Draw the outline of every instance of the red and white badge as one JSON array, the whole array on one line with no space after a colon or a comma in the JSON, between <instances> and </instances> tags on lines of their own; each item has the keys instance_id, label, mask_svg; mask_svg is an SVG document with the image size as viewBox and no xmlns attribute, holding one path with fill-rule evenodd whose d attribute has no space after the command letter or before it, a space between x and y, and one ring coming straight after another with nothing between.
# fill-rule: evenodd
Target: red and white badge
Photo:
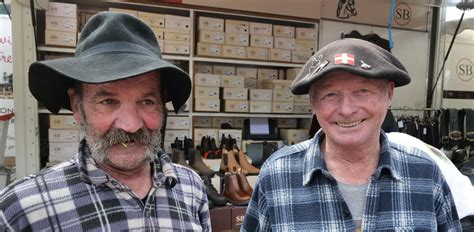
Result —
<instances>
[{"instance_id":1,"label":"red and white badge","mask_svg":"<svg viewBox=\"0 0 474 232\"><path fill-rule=\"evenodd\" d=\"M336 54L334 58L335 60L335 64L345 64L353 66L355 66L355 60L354 55L346 53L342 53L340 54Z\"/></svg>"}]
</instances>

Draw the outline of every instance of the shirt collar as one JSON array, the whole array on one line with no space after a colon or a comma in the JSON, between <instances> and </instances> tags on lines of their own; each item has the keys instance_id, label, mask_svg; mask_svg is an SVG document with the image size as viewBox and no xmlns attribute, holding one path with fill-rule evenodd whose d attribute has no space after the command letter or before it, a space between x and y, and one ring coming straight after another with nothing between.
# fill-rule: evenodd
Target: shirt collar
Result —
<instances>
[{"instance_id":1,"label":"shirt collar","mask_svg":"<svg viewBox=\"0 0 474 232\"><path fill-rule=\"evenodd\" d=\"M309 146L305 153L304 157L303 170L303 186L307 186L311 184L311 179L318 173L334 181L335 181L334 177L328 171L323 158L321 148L320 150L320 145L325 135L321 128L315 135L311 141ZM401 180L401 177L397 168L399 163L391 153L388 139L385 133L382 130L380 138L381 150L381 154L377 168L374 174L374 178L379 178L385 175L387 175L396 180Z\"/></svg>"},{"instance_id":2,"label":"shirt collar","mask_svg":"<svg viewBox=\"0 0 474 232\"><path fill-rule=\"evenodd\" d=\"M90 149L85 139L83 139L80 143L76 161L79 168L80 176L82 181L89 184L97 186L113 181L113 178L98 166L95 160L92 158ZM156 188L162 185L167 187L172 188L176 185L178 178L171 161L168 155L163 151L161 149L151 162L153 169L153 183Z\"/></svg>"}]
</instances>

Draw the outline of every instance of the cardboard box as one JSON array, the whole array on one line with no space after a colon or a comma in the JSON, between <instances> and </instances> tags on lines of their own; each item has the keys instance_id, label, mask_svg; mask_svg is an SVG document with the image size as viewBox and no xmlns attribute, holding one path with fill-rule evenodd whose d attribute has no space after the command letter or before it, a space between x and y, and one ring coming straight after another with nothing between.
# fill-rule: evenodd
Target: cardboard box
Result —
<instances>
[{"instance_id":1,"label":"cardboard box","mask_svg":"<svg viewBox=\"0 0 474 232\"><path fill-rule=\"evenodd\" d=\"M246 47L249 46L249 34L241 33L234 33L226 32L225 35L225 44L229 45L244 46Z\"/></svg>"},{"instance_id":2,"label":"cardboard box","mask_svg":"<svg viewBox=\"0 0 474 232\"><path fill-rule=\"evenodd\" d=\"M293 102L294 98L294 96L291 91L290 89L273 89L273 101L286 101Z\"/></svg>"},{"instance_id":3,"label":"cardboard box","mask_svg":"<svg viewBox=\"0 0 474 232\"><path fill-rule=\"evenodd\" d=\"M247 208L246 206L234 206L232 209L231 215L232 219L232 225L231 229L234 230L239 230L244 220Z\"/></svg>"},{"instance_id":4,"label":"cardboard box","mask_svg":"<svg viewBox=\"0 0 474 232\"><path fill-rule=\"evenodd\" d=\"M302 28L298 27L297 26L295 35L297 39L312 40L316 41L318 38L318 33L316 29L314 28Z\"/></svg>"},{"instance_id":5,"label":"cardboard box","mask_svg":"<svg viewBox=\"0 0 474 232\"><path fill-rule=\"evenodd\" d=\"M171 15L165 15L165 27L168 28L180 29L189 31L191 28L191 19L188 17L179 16Z\"/></svg>"},{"instance_id":6,"label":"cardboard box","mask_svg":"<svg viewBox=\"0 0 474 232\"><path fill-rule=\"evenodd\" d=\"M165 105L165 106L168 110L169 111L174 111L174 107L171 101L169 103L168 101ZM189 101L188 103L189 99L185 104L184 112L185 111L189 111Z\"/></svg>"},{"instance_id":7,"label":"cardboard box","mask_svg":"<svg viewBox=\"0 0 474 232\"><path fill-rule=\"evenodd\" d=\"M247 47L241 46L227 45L223 45L222 54L223 52L222 56L225 58L229 58L246 59L247 57Z\"/></svg>"},{"instance_id":8,"label":"cardboard box","mask_svg":"<svg viewBox=\"0 0 474 232\"><path fill-rule=\"evenodd\" d=\"M278 69L272 69L258 68L257 73L257 79L260 80L273 80L278 79Z\"/></svg>"},{"instance_id":9,"label":"cardboard box","mask_svg":"<svg viewBox=\"0 0 474 232\"><path fill-rule=\"evenodd\" d=\"M274 37L274 48L290 50L295 50L296 48L296 42L294 38L276 37Z\"/></svg>"},{"instance_id":10,"label":"cardboard box","mask_svg":"<svg viewBox=\"0 0 474 232\"><path fill-rule=\"evenodd\" d=\"M163 14L152 13L146 12L138 11L138 18L139 18L151 27L158 27L163 28L165 25L164 20L165 22L165 18Z\"/></svg>"},{"instance_id":11,"label":"cardboard box","mask_svg":"<svg viewBox=\"0 0 474 232\"><path fill-rule=\"evenodd\" d=\"M164 31L164 38L165 40L174 41L181 41L185 42L190 43L190 42L191 37L189 33L179 33L168 31Z\"/></svg>"},{"instance_id":12,"label":"cardboard box","mask_svg":"<svg viewBox=\"0 0 474 232\"><path fill-rule=\"evenodd\" d=\"M212 120L212 127L217 128L221 128L221 125L224 123L226 123L232 126L234 122L234 118L230 117L213 117Z\"/></svg>"},{"instance_id":13,"label":"cardboard box","mask_svg":"<svg viewBox=\"0 0 474 232\"><path fill-rule=\"evenodd\" d=\"M249 101L245 100L224 100L224 112L249 112Z\"/></svg>"},{"instance_id":14,"label":"cardboard box","mask_svg":"<svg viewBox=\"0 0 474 232\"><path fill-rule=\"evenodd\" d=\"M310 103L310 99L309 94L305 94L303 95L294 95L294 102L297 103L297 102L300 103L305 103L309 104Z\"/></svg>"},{"instance_id":15,"label":"cardboard box","mask_svg":"<svg viewBox=\"0 0 474 232\"><path fill-rule=\"evenodd\" d=\"M79 126L73 116L74 115L55 115L51 114L50 116L49 114L50 124L50 128L53 129L79 129Z\"/></svg>"},{"instance_id":16,"label":"cardboard box","mask_svg":"<svg viewBox=\"0 0 474 232\"><path fill-rule=\"evenodd\" d=\"M193 117L193 126L194 128L199 127L212 127L212 121L210 117Z\"/></svg>"},{"instance_id":17,"label":"cardboard box","mask_svg":"<svg viewBox=\"0 0 474 232\"><path fill-rule=\"evenodd\" d=\"M210 214L212 231L220 231L231 230L233 225L232 220L232 207L234 206L227 205L226 206L220 207L216 207L212 209L210 209Z\"/></svg>"},{"instance_id":18,"label":"cardboard box","mask_svg":"<svg viewBox=\"0 0 474 232\"><path fill-rule=\"evenodd\" d=\"M274 25L273 26L273 34L275 37L279 37L294 38L295 36L295 27L290 26Z\"/></svg>"},{"instance_id":19,"label":"cardboard box","mask_svg":"<svg viewBox=\"0 0 474 232\"><path fill-rule=\"evenodd\" d=\"M164 41L164 53L175 54L189 54L190 52L190 47L189 42L183 41L165 40Z\"/></svg>"},{"instance_id":20,"label":"cardboard box","mask_svg":"<svg viewBox=\"0 0 474 232\"><path fill-rule=\"evenodd\" d=\"M250 22L249 33L255 35L261 35L272 36L272 24Z\"/></svg>"},{"instance_id":21,"label":"cardboard box","mask_svg":"<svg viewBox=\"0 0 474 232\"><path fill-rule=\"evenodd\" d=\"M252 101L272 101L273 97L273 90L271 89L250 89L250 94L249 99ZM271 105L270 103L269 105ZM268 102L267 103L268 105ZM270 108L271 110L271 107Z\"/></svg>"},{"instance_id":22,"label":"cardboard box","mask_svg":"<svg viewBox=\"0 0 474 232\"><path fill-rule=\"evenodd\" d=\"M72 18L77 18L77 5L75 4L64 3L54 2L49 2L48 5L48 10L46 11L46 15L49 16L54 16Z\"/></svg>"},{"instance_id":23,"label":"cardboard box","mask_svg":"<svg viewBox=\"0 0 474 232\"><path fill-rule=\"evenodd\" d=\"M222 75L220 76L221 80L220 87L225 87L240 88L244 88L244 85L245 77L236 76Z\"/></svg>"},{"instance_id":24,"label":"cardboard box","mask_svg":"<svg viewBox=\"0 0 474 232\"><path fill-rule=\"evenodd\" d=\"M217 57L221 57L222 53L222 45L218 44L200 43L199 41L197 44L197 55L200 56L206 56Z\"/></svg>"},{"instance_id":25,"label":"cardboard box","mask_svg":"<svg viewBox=\"0 0 474 232\"><path fill-rule=\"evenodd\" d=\"M283 139L294 141L301 141L305 140L309 138L309 130L307 129L280 129L280 137Z\"/></svg>"},{"instance_id":26,"label":"cardboard box","mask_svg":"<svg viewBox=\"0 0 474 232\"><path fill-rule=\"evenodd\" d=\"M298 120L295 118L277 118L277 127L280 128L297 128L298 124Z\"/></svg>"},{"instance_id":27,"label":"cardboard box","mask_svg":"<svg viewBox=\"0 0 474 232\"><path fill-rule=\"evenodd\" d=\"M274 39L272 36L256 35L250 35L250 46L252 47L269 48L273 48L274 44Z\"/></svg>"},{"instance_id":28,"label":"cardboard box","mask_svg":"<svg viewBox=\"0 0 474 232\"><path fill-rule=\"evenodd\" d=\"M184 140L185 136L187 138L191 138L189 132L189 130L172 130L170 129L165 131L165 136L164 141L173 141L177 138L180 140Z\"/></svg>"},{"instance_id":29,"label":"cardboard box","mask_svg":"<svg viewBox=\"0 0 474 232\"><path fill-rule=\"evenodd\" d=\"M203 86L216 87L220 87L221 80L219 79L221 78L220 75L211 74L197 73L196 73L194 77L194 85L197 86Z\"/></svg>"},{"instance_id":30,"label":"cardboard box","mask_svg":"<svg viewBox=\"0 0 474 232\"><path fill-rule=\"evenodd\" d=\"M279 69L278 72L278 76L280 80L282 80L286 79L286 70L284 69Z\"/></svg>"},{"instance_id":31,"label":"cardboard box","mask_svg":"<svg viewBox=\"0 0 474 232\"><path fill-rule=\"evenodd\" d=\"M299 72L301 71L301 68L290 68L286 70L286 79L289 80L294 80Z\"/></svg>"},{"instance_id":32,"label":"cardboard box","mask_svg":"<svg viewBox=\"0 0 474 232\"><path fill-rule=\"evenodd\" d=\"M163 141L163 147L162 149L168 154L172 154L173 152L173 148L171 146L172 143L174 143L174 141Z\"/></svg>"},{"instance_id":33,"label":"cardboard box","mask_svg":"<svg viewBox=\"0 0 474 232\"><path fill-rule=\"evenodd\" d=\"M243 67L236 67L236 75L238 76L242 76L248 78L257 78L257 68Z\"/></svg>"},{"instance_id":34,"label":"cardboard box","mask_svg":"<svg viewBox=\"0 0 474 232\"><path fill-rule=\"evenodd\" d=\"M313 54L312 52L298 51L292 51L292 55L291 62L296 63L305 63L310 59Z\"/></svg>"},{"instance_id":35,"label":"cardboard box","mask_svg":"<svg viewBox=\"0 0 474 232\"><path fill-rule=\"evenodd\" d=\"M246 118L234 118L234 120L233 127L236 128L243 128L244 126L244 119Z\"/></svg>"},{"instance_id":36,"label":"cardboard box","mask_svg":"<svg viewBox=\"0 0 474 232\"><path fill-rule=\"evenodd\" d=\"M115 8L109 8L109 12L125 13L126 14L136 17L138 17L138 11L134 10L127 9Z\"/></svg>"},{"instance_id":37,"label":"cardboard box","mask_svg":"<svg viewBox=\"0 0 474 232\"><path fill-rule=\"evenodd\" d=\"M274 48L270 48L270 60L274 61L291 62L292 54L291 55L291 50L281 49Z\"/></svg>"},{"instance_id":38,"label":"cardboard box","mask_svg":"<svg viewBox=\"0 0 474 232\"><path fill-rule=\"evenodd\" d=\"M195 64L195 73L201 73L208 74L212 74L213 70L213 68L212 64L208 64L199 63Z\"/></svg>"},{"instance_id":39,"label":"cardboard box","mask_svg":"<svg viewBox=\"0 0 474 232\"><path fill-rule=\"evenodd\" d=\"M55 142L76 143L76 147L77 149L77 144L79 141L79 130L75 129L48 129L48 139L50 143Z\"/></svg>"},{"instance_id":40,"label":"cardboard box","mask_svg":"<svg viewBox=\"0 0 474 232\"><path fill-rule=\"evenodd\" d=\"M75 18L68 18L64 17L50 16L46 15L46 17L45 28L49 30L53 30L71 32L77 33L77 19Z\"/></svg>"},{"instance_id":41,"label":"cardboard box","mask_svg":"<svg viewBox=\"0 0 474 232\"><path fill-rule=\"evenodd\" d=\"M195 98L194 107L195 111L206 112L219 112L220 110L220 99L205 99Z\"/></svg>"},{"instance_id":42,"label":"cardboard box","mask_svg":"<svg viewBox=\"0 0 474 232\"><path fill-rule=\"evenodd\" d=\"M202 137L206 136L210 136L210 137L215 139L219 139L221 137L218 137L218 129L210 128L195 128L194 131L194 135L193 137L195 141L200 141Z\"/></svg>"},{"instance_id":43,"label":"cardboard box","mask_svg":"<svg viewBox=\"0 0 474 232\"><path fill-rule=\"evenodd\" d=\"M209 43L216 44L224 44L225 40L225 33L220 31L203 30L199 30L199 42Z\"/></svg>"},{"instance_id":44,"label":"cardboard box","mask_svg":"<svg viewBox=\"0 0 474 232\"><path fill-rule=\"evenodd\" d=\"M250 105L249 112L252 113L272 113L272 106L271 102L267 101L250 101Z\"/></svg>"},{"instance_id":45,"label":"cardboard box","mask_svg":"<svg viewBox=\"0 0 474 232\"><path fill-rule=\"evenodd\" d=\"M236 75L235 69L236 70L234 65L213 65L213 74L224 75Z\"/></svg>"},{"instance_id":46,"label":"cardboard box","mask_svg":"<svg viewBox=\"0 0 474 232\"><path fill-rule=\"evenodd\" d=\"M257 88L258 85L257 84L258 82L256 78L245 78L244 83L244 87L249 89L253 89Z\"/></svg>"},{"instance_id":47,"label":"cardboard box","mask_svg":"<svg viewBox=\"0 0 474 232\"><path fill-rule=\"evenodd\" d=\"M199 16L198 19L198 29L201 30L205 30L222 31L223 33L224 29L224 19L215 18Z\"/></svg>"},{"instance_id":48,"label":"cardboard box","mask_svg":"<svg viewBox=\"0 0 474 232\"><path fill-rule=\"evenodd\" d=\"M269 58L269 50L268 48L264 48L248 47L247 50L247 55L248 59L258 60L262 60L267 61Z\"/></svg>"},{"instance_id":49,"label":"cardboard box","mask_svg":"<svg viewBox=\"0 0 474 232\"><path fill-rule=\"evenodd\" d=\"M68 160L75 157L75 155L78 151L78 142L61 142L57 143L55 142L51 142L53 143L49 143L49 162L60 162Z\"/></svg>"},{"instance_id":50,"label":"cardboard box","mask_svg":"<svg viewBox=\"0 0 474 232\"><path fill-rule=\"evenodd\" d=\"M195 86L194 89L194 97L196 98L215 99L219 99L219 95L220 89L219 87L215 87L199 86Z\"/></svg>"},{"instance_id":51,"label":"cardboard box","mask_svg":"<svg viewBox=\"0 0 474 232\"><path fill-rule=\"evenodd\" d=\"M314 111L312 111L312 107L309 102L305 103L298 102L297 104L295 101L293 111L294 113L303 114L310 114Z\"/></svg>"},{"instance_id":52,"label":"cardboard box","mask_svg":"<svg viewBox=\"0 0 474 232\"><path fill-rule=\"evenodd\" d=\"M190 121L188 117L182 117L172 116L168 116L166 122L166 128L169 129L189 129L190 125Z\"/></svg>"},{"instance_id":53,"label":"cardboard box","mask_svg":"<svg viewBox=\"0 0 474 232\"><path fill-rule=\"evenodd\" d=\"M219 139L222 138L223 135L226 137L230 136L229 135L237 141L242 141L242 130L238 129L219 129L218 132L218 137Z\"/></svg>"},{"instance_id":54,"label":"cardboard box","mask_svg":"<svg viewBox=\"0 0 474 232\"><path fill-rule=\"evenodd\" d=\"M66 46L71 47L75 47L76 45L76 37L78 35L74 32L68 32L49 30L45 30L45 44L52 45Z\"/></svg>"},{"instance_id":55,"label":"cardboard box","mask_svg":"<svg viewBox=\"0 0 474 232\"><path fill-rule=\"evenodd\" d=\"M293 113L294 102L284 101L282 102L274 101L272 103L272 112L275 113Z\"/></svg>"},{"instance_id":56,"label":"cardboard box","mask_svg":"<svg viewBox=\"0 0 474 232\"><path fill-rule=\"evenodd\" d=\"M228 87L224 87L223 90L221 99L228 100L247 100L248 98L248 89L246 88L238 88Z\"/></svg>"},{"instance_id":57,"label":"cardboard box","mask_svg":"<svg viewBox=\"0 0 474 232\"><path fill-rule=\"evenodd\" d=\"M316 52L317 48L316 50L317 46L316 41L310 40L296 39L296 51L309 52Z\"/></svg>"},{"instance_id":58,"label":"cardboard box","mask_svg":"<svg viewBox=\"0 0 474 232\"><path fill-rule=\"evenodd\" d=\"M164 40L161 40L157 39L158 45L159 46L161 51L164 52Z\"/></svg>"},{"instance_id":59,"label":"cardboard box","mask_svg":"<svg viewBox=\"0 0 474 232\"><path fill-rule=\"evenodd\" d=\"M249 27L250 23L248 21L232 20L226 19L225 22L225 32L228 33L249 33Z\"/></svg>"},{"instance_id":60,"label":"cardboard box","mask_svg":"<svg viewBox=\"0 0 474 232\"><path fill-rule=\"evenodd\" d=\"M154 33L156 38L158 39L156 40L164 40L164 29L162 28L154 27L150 27Z\"/></svg>"},{"instance_id":61,"label":"cardboard box","mask_svg":"<svg viewBox=\"0 0 474 232\"><path fill-rule=\"evenodd\" d=\"M264 80L260 83L262 88L267 89L290 89L292 82L291 80Z\"/></svg>"}]
</instances>

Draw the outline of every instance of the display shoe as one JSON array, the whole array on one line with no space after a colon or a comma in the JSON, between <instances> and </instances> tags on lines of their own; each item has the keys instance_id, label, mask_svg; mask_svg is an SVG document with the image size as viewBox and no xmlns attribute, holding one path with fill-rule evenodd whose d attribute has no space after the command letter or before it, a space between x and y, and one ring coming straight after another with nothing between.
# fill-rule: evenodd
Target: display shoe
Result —
<instances>
[{"instance_id":1,"label":"display shoe","mask_svg":"<svg viewBox=\"0 0 474 232\"><path fill-rule=\"evenodd\" d=\"M239 206L243 205L247 205L250 199L250 196L249 196L241 190L237 176L235 173L226 173L225 177L224 186L224 195L231 204Z\"/></svg>"},{"instance_id":2,"label":"display shoe","mask_svg":"<svg viewBox=\"0 0 474 232\"><path fill-rule=\"evenodd\" d=\"M185 152L185 159L189 160L189 150L192 148L194 148L193 141L192 139L188 138L185 136L183 142L183 149Z\"/></svg>"},{"instance_id":3,"label":"display shoe","mask_svg":"<svg viewBox=\"0 0 474 232\"><path fill-rule=\"evenodd\" d=\"M214 158L218 159L222 157L221 154L219 147L218 148L216 142L215 138L211 138L210 145L211 143L210 150L211 148L214 154Z\"/></svg>"},{"instance_id":4,"label":"display shoe","mask_svg":"<svg viewBox=\"0 0 474 232\"><path fill-rule=\"evenodd\" d=\"M235 173L240 169L241 169L240 165L239 165L234 156L232 151L223 150L222 152L222 156L220 166L220 171L223 172L230 172Z\"/></svg>"},{"instance_id":5,"label":"display shoe","mask_svg":"<svg viewBox=\"0 0 474 232\"><path fill-rule=\"evenodd\" d=\"M248 181L246 176L242 173L237 173L236 175L239 183L240 189L241 187L242 192L246 193L249 197L250 195L251 197L253 190Z\"/></svg>"},{"instance_id":6,"label":"display shoe","mask_svg":"<svg viewBox=\"0 0 474 232\"><path fill-rule=\"evenodd\" d=\"M214 171L209 168L203 161L199 151L192 148L190 149L189 150L189 165L194 169L198 171L201 176L207 176L211 177L214 176Z\"/></svg>"},{"instance_id":7,"label":"display shoe","mask_svg":"<svg viewBox=\"0 0 474 232\"><path fill-rule=\"evenodd\" d=\"M199 175L199 171L193 168L186 162L184 152L183 150L173 149L172 157L172 162L189 168L195 170Z\"/></svg>"},{"instance_id":8,"label":"display shoe","mask_svg":"<svg viewBox=\"0 0 474 232\"><path fill-rule=\"evenodd\" d=\"M202 157L203 155L204 157L205 153L209 151L209 143L206 136L203 136L201 140L201 144L200 149Z\"/></svg>"},{"instance_id":9,"label":"display shoe","mask_svg":"<svg viewBox=\"0 0 474 232\"><path fill-rule=\"evenodd\" d=\"M241 172L245 174L245 175L250 174L257 174L259 173L259 169L255 167L248 162L247 158L243 152L239 151L236 144L234 144L233 147L232 152L234 155L236 160L239 164L241 168Z\"/></svg>"},{"instance_id":10,"label":"display shoe","mask_svg":"<svg viewBox=\"0 0 474 232\"><path fill-rule=\"evenodd\" d=\"M214 206L222 206L226 204L227 202L227 198L223 195L218 193L216 189L212 184L212 182L209 176L201 176L202 179L206 188L206 192L208 197L208 200L213 202Z\"/></svg>"}]
</instances>

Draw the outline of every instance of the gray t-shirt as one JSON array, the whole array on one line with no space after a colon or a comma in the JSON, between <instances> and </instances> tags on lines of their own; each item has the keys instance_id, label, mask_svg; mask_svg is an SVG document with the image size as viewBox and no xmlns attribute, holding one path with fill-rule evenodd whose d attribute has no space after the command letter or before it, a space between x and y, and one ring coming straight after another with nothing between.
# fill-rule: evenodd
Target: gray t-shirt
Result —
<instances>
[{"instance_id":1,"label":"gray t-shirt","mask_svg":"<svg viewBox=\"0 0 474 232\"><path fill-rule=\"evenodd\" d=\"M351 185L343 183L338 181L338 186L343 198L348 206L356 226L356 231L361 231L361 226L362 218L364 213L366 202L366 194L368 183L357 185Z\"/></svg>"}]
</instances>

